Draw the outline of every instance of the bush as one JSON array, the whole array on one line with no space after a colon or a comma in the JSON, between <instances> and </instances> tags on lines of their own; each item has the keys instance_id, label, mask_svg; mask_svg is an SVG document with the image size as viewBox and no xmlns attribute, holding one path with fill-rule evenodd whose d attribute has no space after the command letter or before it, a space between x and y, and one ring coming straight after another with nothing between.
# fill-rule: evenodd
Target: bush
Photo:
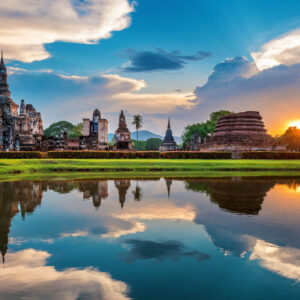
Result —
<instances>
[{"instance_id":1,"label":"bush","mask_svg":"<svg viewBox=\"0 0 300 300\"><path fill-rule=\"evenodd\" d=\"M151 151L142 151L138 152L130 151L52 151L48 152L48 158L70 159L105 159L114 158L116 159L121 158L125 159L136 158L157 158L161 157L159 152Z\"/></svg>"},{"instance_id":2,"label":"bush","mask_svg":"<svg viewBox=\"0 0 300 300\"><path fill-rule=\"evenodd\" d=\"M161 158L170 159L231 159L231 152L205 152L179 151L175 151L173 152L163 152L160 154Z\"/></svg>"},{"instance_id":3,"label":"bush","mask_svg":"<svg viewBox=\"0 0 300 300\"><path fill-rule=\"evenodd\" d=\"M24 151L6 152L2 152L4 151L0 152L0 158L13 159L39 159L44 158L46 154L41 152L33 151Z\"/></svg>"},{"instance_id":4,"label":"bush","mask_svg":"<svg viewBox=\"0 0 300 300\"><path fill-rule=\"evenodd\" d=\"M256 151L258 152L252 151L254 152L242 152L242 159L300 159L300 152L288 152L272 151L268 151L264 152Z\"/></svg>"}]
</instances>

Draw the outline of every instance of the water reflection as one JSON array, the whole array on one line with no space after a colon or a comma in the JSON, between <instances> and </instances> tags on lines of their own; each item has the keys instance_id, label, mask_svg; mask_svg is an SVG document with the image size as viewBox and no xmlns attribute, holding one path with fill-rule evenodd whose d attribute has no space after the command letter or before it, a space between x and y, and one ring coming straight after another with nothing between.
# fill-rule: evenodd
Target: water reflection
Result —
<instances>
[{"instance_id":1,"label":"water reflection","mask_svg":"<svg viewBox=\"0 0 300 300\"><path fill-rule=\"evenodd\" d=\"M98 298L109 299L128 299L128 282L130 278L119 276L119 272L124 273L126 263L139 270L139 265L148 262L165 266L175 263L184 267L191 260L190 268L195 268L193 272L204 280L203 274L197 269L195 264L227 265L226 255L239 259L239 265L245 264L244 259L251 263L251 268L259 267L285 278L300 281L300 202L297 198L300 185L300 179L296 178L236 178L178 179L167 178L152 180L132 180L128 179L102 180L50 181L0 182L0 248L6 272L0 272L0 281L6 283L0 290L0 299L7 299L13 289L18 293L22 290L29 299L35 290L45 295L61 280L61 287L57 294L53 293L53 299L61 298L64 287L67 293L73 280L78 281L78 289L71 292L70 299ZM55 264L47 266L46 260L58 255L63 250L53 250L58 245L65 245L74 239L82 239L78 244L78 250L88 245L93 249L99 244L99 249L110 248L103 258L105 262L115 252L114 264L119 264L113 276L109 266L101 273L102 267L94 264L100 260L98 253L89 263L76 265L66 265L63 270L56 269ZM50 212L44 211L43 217L46 223L51 224L49 231L37 227L42 223L23 229L29 219L40 214L39 206L48 208ZM24 221L17 233L12 231L18 214ZM13 239L19 239L22 234L27 235L27 241L20 246L13 243ZM42 273L53 278L53 282L46 281L44 285L37 279ZM51 240L51 247L37 242L37 234L41 240ZM222 261L212 263L217 255L215 251L222 254ZM30 271L32 275L22 283L20 278ZM84 257L78 256L73 262L79 263ZM72 241L72 252L76 250L76 241ZM6 285L9 278L15 278L14 283ZM135 290L134 279L130 286ZM19 285L20 289L16 289L13 285ZM88 281L81 281L84 276ZM89 269L90 265L97 269Z\"/></svg>"}]
</instances>

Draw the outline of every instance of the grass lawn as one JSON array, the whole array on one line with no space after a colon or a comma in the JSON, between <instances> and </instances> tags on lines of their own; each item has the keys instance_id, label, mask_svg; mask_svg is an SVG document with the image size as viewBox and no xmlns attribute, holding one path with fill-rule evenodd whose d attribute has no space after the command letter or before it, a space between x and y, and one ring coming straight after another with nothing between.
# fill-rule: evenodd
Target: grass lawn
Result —
<instances>
[{"instance_id":1,"label":"grass lawn","mask_svg":"<svg viewBox=\"0 0 300 300\"><path fill-rule=\"evenodd\" d=\"M73 178L110 177L114 178L129 177L159 177L163 176L178 177L198 177L243 176L260 176L264 175L277 176L287 175L285 176L300 175L300 160L207 160L187 159L183 160L151 159L0 159L0 180L32 178L30 179L66 177Z\"/></svg>"}]
</instances>

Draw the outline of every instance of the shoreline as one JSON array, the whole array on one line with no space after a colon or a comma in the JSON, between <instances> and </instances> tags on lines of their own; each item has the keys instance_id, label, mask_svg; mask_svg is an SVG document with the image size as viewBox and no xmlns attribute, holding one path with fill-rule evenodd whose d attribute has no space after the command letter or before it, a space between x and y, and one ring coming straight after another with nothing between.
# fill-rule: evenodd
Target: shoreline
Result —
<instances>
[{"instance_id":1,"label":"shoreline","mask_svg":"<svg viewBox=\"0 0 300 300\"><path fill-rule=\"evenodd\" d=\"M90 159L0 159L0 181L13 180L27 180L50 179L95 178L156 178L167 177L174 178L235 177L272 176L300 176L300 160L240 160L186 159L172 159L168 160L162 159Z\"/></svg>"}]
</instances>

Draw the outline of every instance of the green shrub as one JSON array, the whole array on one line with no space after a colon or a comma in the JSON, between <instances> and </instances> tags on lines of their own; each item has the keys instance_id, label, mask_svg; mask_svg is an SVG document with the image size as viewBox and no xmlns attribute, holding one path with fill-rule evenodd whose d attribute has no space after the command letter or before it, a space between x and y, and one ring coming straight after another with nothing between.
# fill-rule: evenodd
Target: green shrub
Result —
<instances>
[{"instance_id":1,"label":"green shrub","mask_svg":"<svg viewBox=\"0 0 300 300\"><path fill-rule=\"evenodd\" d=\"M130 151L52 151L48 152L48 158L70 159L107 159L112 158L116 159L121 158L127 159L138 158L157 158L161 157L159 152L151 151L142 151L138 152Z\"/></svg>"},{"instance_id":2,"label":"green shrub","mask_svg":"<svg viewBox=\"0 0 300 300\"><path fill-rule=\"evenodd\" d=\"M266 152L260 151L255 151L251 152L242 152L242 159L300 159L300 152L290 152L270 151L264 151Z\"/></svg>"},{"instance_id":3,"label":"green shrub","mask_svg":"<svg viewBox=\"0 0 300 300\"><path fill-rule=\"evenodd\" d=\"M231 159L231 152L200 152L194 151L196 152L190 151L173 151L171 152L161 152L160 156L161 158L170 159Z\"/></svg>"},{"instance_id":4,"label":"green shrub","mask_svg":"<svg viewBox=\"0 0 300 300\"><path fill-rule=\"evenodd\" d=\"M0 151L0 158L11 159L39 159L44 158L46 154L41 152L33 151L22 151L6 152L2 151L1 153Z\"/></svg>"}]
</instances>

